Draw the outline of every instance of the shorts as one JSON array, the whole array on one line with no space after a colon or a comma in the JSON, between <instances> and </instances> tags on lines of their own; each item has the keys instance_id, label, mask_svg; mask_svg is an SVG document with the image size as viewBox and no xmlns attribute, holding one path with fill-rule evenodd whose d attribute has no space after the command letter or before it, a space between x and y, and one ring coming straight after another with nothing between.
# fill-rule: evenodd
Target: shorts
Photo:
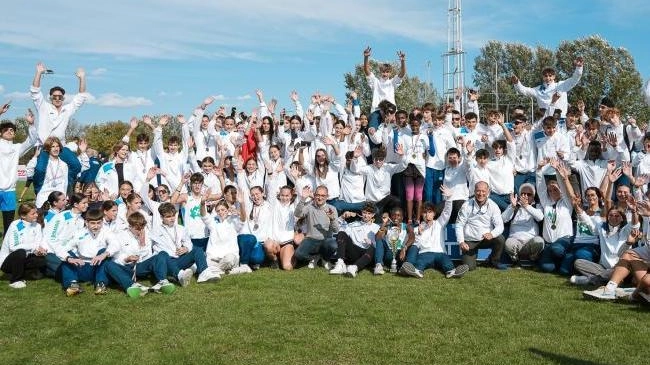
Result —
<instances>
[{"instance_id":1,"label":"shorts","mask_svg":"<svg viewBox=\"0 0 650 365\"><path fill-rule=\"evenodd\" d=\"M15 190L10 190L12 191L0 191L0 211L15 211L16 209L16 195Z\"/></svg>"}]
</instances>

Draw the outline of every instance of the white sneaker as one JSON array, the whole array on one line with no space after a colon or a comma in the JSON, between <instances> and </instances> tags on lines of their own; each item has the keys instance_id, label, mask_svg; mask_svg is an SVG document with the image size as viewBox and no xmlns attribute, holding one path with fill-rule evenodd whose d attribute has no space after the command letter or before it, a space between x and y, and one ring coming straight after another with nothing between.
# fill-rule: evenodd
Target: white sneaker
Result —
<instances>
[{"instance_id":1,"label":"white sneaker","mask_svg":"<svg viewBox=\"0 0 650 365\"><path fill-rule=\"evenodd\" d=\"M310 269L315 269L319 260L320 260L320 256L318 255L314 255L316 256L312 256L307 266Z\"/></svg>"},{"instance_id":2,"label":"white sneaker","mask_svg":"<svg viewBox=\"0 0 650 365\"><path fill-rule=\"evenodd\" d=\"M418 278L423 278L423 273L419 270L412 264L409 262L404 262L401 267L399 271L401 275L417 277Z\"/></svg>"},{"instance_id":3,"label":"white sneaker","mask_svg":"<svg viewBox=\"0 0 650 365\"><path fill-rule=\"evenodd\" d=\"M469 266L465 264L461 264L446 274L446 278L460 278L469 271Z\"/></svg>"},{"instance_id":4,"label":"white sneaker","mask_svg":"<svg viewBox=\"0 0 650 365\"><path fill-rule=\"evenodd\" d=\"M357 265L349 265L348 267L347 265L346 271L344 275L347 277L355 278L356 277L358 272L358 268Z\"/></svg>"},{"instance_id":5,"label":"white sneaker","mask_svg":"<svg viewBox=\"0 0 650 365\"><path fill-rule=\"evenodd\" d=\"M153 286L151 288L152 291L156 293L172 294L176 289L175 285L171 283L166 279L162 279L164 280L161 280Z\"/></svg>"},{"instance_id":6,"label":"white sneaker","mask_svg":"<svg viewBox=\"0 0 650 365\"><path fill-rule=\"evenodd\" d=\"M197 265L195 264L191 264L193 265L189 268L192 270L193 274L194 275L198 270Z\"/></svg>"},{"instance_id":7,"label":"white sneaker","mask_svg":"<svg viewBox=\"0 0 650 365\"><path fill-rule=\"evenodd\" d=\"M220 279L221 279L221 275L217 272L212 271L208 268L199 274L199 275L197 279L197 283L202 283L212 281L216 281Z\"/></svg>"},{"instance_id":8,"label":"white sneaker","mask_svg":"<svg viewBox=\"0 0 650 365\"><path fill-rule=\"evenodd\" d=\"M374 275L383 275L384 273L384 269L382 264L381 263L377 263L375 266L374 271L373 270Z\"/></svg>"},{"instance_id":9,"label":"white sneaker","mask_svg":"<svg viewBox=\"0 0 650 365\"><path fill-rule=\"evenodd\" d=\"M21 289L26 287L26 283L24 280L20 280L9 284L10 287L16 289Z\"/></svg>"},{"instance_id":10,"label":"white sneaker","mask_svg":"<svg viewBox=\"0 0 650 365\"><path fill-rule=\"evenodd\" d=\"M132 298L138 298L144 296L148 293L149 288L142 285L138 283L134 283L131 287L127 288L126 291L127 295Z\"/></svg>"},{"instance_id":11,"label":"white sneaker","mask_svg":"<svg viewBox=\"0 0 650 365\"><path fill-rule=\"evenodd\" d=\"M583 291L583 296L586 296L584 297L590 299L609 300L615 300L616 298L615 291L609 291L605 289L607 288L603 286L595 290L589 291Z\"/></svg>"},{"instance_id":12,"label":"white sneaker","mask_svg":"<svg viewBox=\"0 0 650 365\"><path fill-rule=\"evenodd\" d=\"M635 301L635 296L634 294L636 290L636 288L632 287L628 288L618 288L615 290L615 294L616 298L617 299L625 301Z\"/></svg>"},{"instance_id":13,"label":"white sneaker","mask_svg":"<svg viewBox=\"0 0 650 365\"><path fill-rule=\"evenodd\" d=\"M578 275L572 275L569 280L571 284L578 285L587 285L590 283L590 279L588 276Z\"/></svg>"},{"instance_id":14,"label":"white sneaker","mask_svg":"<svg viewBox=\"0 0 650 365\"><path fill-rule=\"evenodd\" d=\"M180 270L177 276L178 281L181 286L182 287L186 287L190 284L194 273L193 272L189 267L188 269Z\"/></svg>"},{"instance_id":15,"label":"white sneaker","mask_svg":"<svg viewBox=\"0 0 650 365\"><path fill-rule=\"evenodd\" d=\"M347 272L347 269L342 259L338 259L334 267L334 268L329 271L330 274L339 275L343 274Z\"/></svg>"},{"instance_id":16,"label":"white sneaker","mask_svg":"<svg viewBox=\"0 0 650 365\"><path fill-rule=\"evenodd\" d=\"M251 267L249 265L245 264L243 264L230 270L229 274L232 275L247 273L251 273L252 271Z\"/></svg>"}]
</instances>

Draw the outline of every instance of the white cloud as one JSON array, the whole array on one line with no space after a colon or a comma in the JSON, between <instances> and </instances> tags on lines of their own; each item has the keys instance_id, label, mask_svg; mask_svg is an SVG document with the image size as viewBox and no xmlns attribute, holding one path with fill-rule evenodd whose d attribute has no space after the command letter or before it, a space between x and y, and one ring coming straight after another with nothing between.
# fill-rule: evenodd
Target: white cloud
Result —
<instances>
[{"instance_id":1,"label":"white cloud","mask_svg":"<svg viewBox=\"0 0 650 365\"><path fill-rule=\"evenodd\" d=\"M211 96L213 97L215 101L222 101L228 99L222 94L217 94L219 95L215 95Z\"/></svg>"},{"instance_id":2,"label":"white cloud","mask_svg":"<svg viewBox=\"0 0 650 365\"><path fill-rule=\"evenodd\" d=\"M30 93L28 92L21 92L15 91L10 93L4 94L4 97L8 99L15 100L26 100L30 99Z\"/></svg>"},{"instance_id":3,"label":"white cloud","mask_svg":"<svg viewBox=\"0 0 650 365\"><path fill-rule=\"evenodd\" d=\"M244 101L242 100L247 100L251 99L251 95L249 94L247 94L242 96L238 96L237 95L236 100Z\"/></svg>"},{"instance_id":4,"label":"white cloud","mask_svg":"<svg viewBox=\"0 0 650 365\"><path fill-rule=\"evenodd\" d=\"M4 93L5 89L3 85L0 85L0 94L3 93Z\"/></svg>"},{"instance_id":5,"label":"white cloud","mask_svg":"<svg viewBox=\"0 0 650 365\"><path fill-rule=\"evenodd\" d=\"M158 93L158 97L159 96L163 97L168 95L167 92L163 91L161 91Z\"/></svg>"},{"instance_id":6,"label":"white cloud","mask_svg":"<svg viewBox=\"0 0 650 365\"><path fill-rule=\"evenodd\" d=\"M97 97L92 96L88 99L88 103L100 106L122 108L126 108L142 106L148 106L153 104L152 101L144 97L126 96L122 96L117 93L105 93Z\"/></svg>"},{"instance_id":7,"label":"white cloud","mask_svg":"<svg viewBox=\"0 0 650 365\"><path fill-rule=\"evenodd\" d=\"M105 68L96 68L90 72L90 75L95 76L100 76L106 74L108 70Z\"/></svg>"}]
</instances>

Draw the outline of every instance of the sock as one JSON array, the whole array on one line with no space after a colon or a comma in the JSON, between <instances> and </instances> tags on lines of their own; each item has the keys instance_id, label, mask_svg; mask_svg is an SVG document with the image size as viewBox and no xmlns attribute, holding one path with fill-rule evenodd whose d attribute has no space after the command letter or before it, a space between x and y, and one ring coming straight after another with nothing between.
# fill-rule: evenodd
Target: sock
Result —
<instances>
[{"instance_id":1,"label":"sock","mask_svg":"<svg viewBox=\"0 0 650 365\"><path fill-rule=\"evenodd\" d=\"M618 286L618 284L612 281L609 281L606 286L605 289L607 291L615 291Z\"/></svg>"}]
</instances>

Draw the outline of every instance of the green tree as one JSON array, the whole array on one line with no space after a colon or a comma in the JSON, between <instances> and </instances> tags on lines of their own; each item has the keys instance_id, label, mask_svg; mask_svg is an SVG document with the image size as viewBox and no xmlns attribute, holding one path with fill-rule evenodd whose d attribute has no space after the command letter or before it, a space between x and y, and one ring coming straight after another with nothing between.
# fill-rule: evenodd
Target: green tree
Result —
<instances>
[{"instance_id":1,"label":"green tree","mask_svg":"<svg viewBox=\"0 0 650 365\"><path fill-rule=\"evenodd\" d=\"M557 80L569 78L575 69L573 63L576 57L582 56L586 62L582 81L568 94L570 104L582 99L585 103L588 114L595 112L601 98L606 95L610 97L622 111L624 115L629 114L645 120L650 116L650 112L644 104L641 89L642 81L639 73L636 69L633 58L626 49L613 47L605 40L595 35L581 39L563 42L554 51L539 45L533 48L522 44L491 41L484 46L475 60L474 69L474 84L480 88L482 97L478 101L483 107L492 108L496 103L495 86L495 76L501 109L507 104L515 104L530 105L531 100L516 93L509 80L512 75L517 75L524 85L534 86L541 82L541 70L545 67L555 67L557 71Z\"/></svg>"},{"instance_id":2,"label":"green tree","mask_svg":"<svg viewBox=\"0 0 650 365\"><path fill-rule=\"evenodd\" d=\"M421 106L426 102L430 102L436 105L440 104L441 100L437 92L430 83L421 80L416 76L409 76L408 72L402 83L395 93L396 103L399 109L403 109L408 111L417 106ZM360 99L362 113L363 112L369 115L372 101L372 92L368 84L364 73L362 63L355 66L354 72L349 72L344 74L344 78L345 86L348 92L356 91ZM371 70L375 75L379 75L379 65L386 62L370 60L370 66ZM393 63L393 70L399 70L399 64Z\"/></svg>"}]
</instances>

